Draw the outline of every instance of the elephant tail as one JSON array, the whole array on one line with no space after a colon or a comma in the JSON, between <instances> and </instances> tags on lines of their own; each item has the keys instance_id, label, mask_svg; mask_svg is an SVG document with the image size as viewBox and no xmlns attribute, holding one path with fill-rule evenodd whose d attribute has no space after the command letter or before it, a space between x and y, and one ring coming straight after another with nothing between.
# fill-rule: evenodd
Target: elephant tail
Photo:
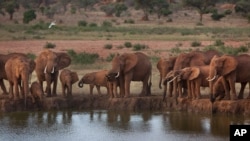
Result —
<instances>
[{"instance_id":1,"label":"elephant tail","mask_svg":"<svg viewBox=\"0 0 250 141\"><path fill-rule=\"evenodd\" d=\"M151 83L152 79L152 72L150 72L150 75L148 83L147 90L148 95L151 95L151 91L152 81Z\"/></svg>"},{"instance_id":2,"label":"elephant tail","mask_svg":"<svg viewBox=\"0 0 250 141\"><path fill-rule=\"evenodd\" d=\"M83 81L81 79L78 83L78 87L82 88L83 86Z\"/></svg>"}]
</instances>

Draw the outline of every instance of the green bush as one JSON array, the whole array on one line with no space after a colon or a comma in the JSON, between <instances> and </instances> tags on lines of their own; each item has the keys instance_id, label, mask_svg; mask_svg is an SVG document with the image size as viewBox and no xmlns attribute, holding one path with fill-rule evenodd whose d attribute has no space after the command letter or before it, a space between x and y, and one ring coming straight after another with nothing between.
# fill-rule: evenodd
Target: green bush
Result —
<instances>
[{"instance_id":1,"label":"green bush","mask_svg":"<svg viewBox=\"0 0 250 141\"><path fill-rule=\"evenodd\" d=\"M132 19L126 19L125 18L124 23L133 24L136 22Z\"/></svg>"},{"instance_id":2,"label":"green bush","mask_svg":"<svg viewBox=\"0 0 250 141\"><path fill-rule=\"evenodd\" d=\"M35 10L31 9L29 10L24 12L23 17L23 23L27 24L31 21L35 19L36 19L36 17Z\"/></svg>"},{"instance_id":3,"label":"green bush","mask_svg":"<svg viewBox=\"0 0 250 141\"><path fill-rule=\"evenodd\" d=\"M99 57L99 55L95 53L87 53L85 52L77 54L74 50L68 50L68 54L69 54L72 60L72 63L75 64L93 64Z\"/></svg>"},{"instance_id":4,"label":"green bush","mask_svg":"<svg viewBox=\"0 0 250 141\"><path fill-rule=\"evenodd\" d=\"M44 45L44 48L55 48L57 46L54 44L49 42L45 42L47 43Z\"/></svg>"},{"instance_id":5,"label":"green bush","mask_svg":"<svg viewBox=\"0 0 250 141\"><path fill-rule=\"evenodd\" d=\"M31 59L34 60L36 57L36 55L32 53L27 53L26 56Z\"/></svg>"},{"instance_id":6,"label":"green bush","mask_svg":"<svg viewBox=\"0 0 250 141\"><path fill-rule=\"evenodd\" d=\"M132 47L132 43L130 42L125 42L124 45L126 48L131 48Z\"/></svg>"},{"instance_id":7,"label":"green bush","mask_svg":"<svg viewBox=\"0 0 250 141\"><path fill-rule=\"evenodd\" d=\"M112 47L112 44L108 44L104 45L104 48L107 49L112 49L113 45Z\"/></svg>"},{"instance_id":8,"label":"green bush","mask_svg":"<svg viewBox=\"0 0 250 141\"><path fill-rule=\"evenodd\" d=\"M178 54L182 52L180 48L178 47L174 47L176 48L171 48L170 51L171 53L175 53Z\"/></svg>"},{"instance_id":9,"label":"green bush","mask_svg":"<svg viewBox=\"0 0 250 141\"><path fill-rule=\"evenodd\" d=\"M219 39L215 41L214 45L217 46L223 46L224 44L224 42Z\"/></svg>"},{"instance_id":10,"label":"green bush","mask_svg":"<svg viewBox=\"0 0 250 141\"><path fill-rule=\"evenodd\" d=\"M218 21L222 18L226 16L225 15L224 13L221 14L216 11L212 13L211 17L214 21Z\"/></svg>"},{"instance_id":11,"label":"green bush","mask_svg":"<svg viewBox=\"0 0 250 141\"><path fill-rule=\"evenodd\" d=\"M99 26L95 23L91 23L90 22L89 27L96 27Z\"/></svg>"},{"instance_id":12,"label":"green bush","mask_svg":"<svg viewBox=\"0 0 250 141\"><path fill-rule=\"evenodd\" d=\"M110 53L109 56L108 55L106 59L104 59L108 62L111 62L115 55L114 53Z\"/></svg>"},{"instance_id":13,"label":"green bush","mask_svg":"<svg viewBox=\"0 0 250 141\"><path fill-rule=\"evenodd\" d=\"M133 51L137 51L148 48L148 46L141 44L136 44L134 45L133 46Z\"/></svg>"},{"instance_id":14,"label":"green bush","mask_svg":"<svg viewBox=\"0 0 250 141\"><path fill-rule=\"evenodd\" d=\"M201 46L201 42L197 41L193 41L191 44L192 47L196 47Z\"/></svg>"},{"instance_id":15,"label":"green bush","mask_svg":"<svg viewBox=\"0 0 250 141\"><path fill-rule=\"evenodd\" d=\"M112 27L112 23L108 21L104 20L106 21L103 21L102 26L103 27Z\"/></svg>"},{"instance_id":16,"label":"green bush","mask_svg":"<svg viewBox=\"0 0 250 141\"><path fill-rule=\"evenodd\" d=\"M81 27L86 27L88 23L86 21L82 20L78 21L78 26Z\"/></svg>"}]
</instances>

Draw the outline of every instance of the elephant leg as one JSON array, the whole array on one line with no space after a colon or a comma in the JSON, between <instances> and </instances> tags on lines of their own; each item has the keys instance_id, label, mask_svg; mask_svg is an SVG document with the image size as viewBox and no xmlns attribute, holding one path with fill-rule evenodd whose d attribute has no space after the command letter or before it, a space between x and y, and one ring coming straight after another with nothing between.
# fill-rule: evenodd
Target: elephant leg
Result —
<instances>
[{"instance_id":1,"label":"elephant leg","mask_svg":"<svg viewBox=\"0 0 250 141\"><path fill-rule=\"evenodd\" d=\"M121 98L122 97L126 96L125 95L125 80L122 76L120 77L119 77L120 91Z\"/></svg>"},{"instance_id":2,"label":"elephant leg","mask_svg":"<svg viewBox=\"0 0 250 141\"><path fill-rule=\"evenodd\" d=\"M0 79L0 85L4 95L7 95L8 93L4 84L4 83L3 79Z\"/></svg>"},{"instance_id":3,"label":"elephant leg","mask_svg":"<svg viewBox=\"0 0 250 141\"><path fill-rule=\"evenodd\" d=\"M54 80L53 85L52 95L55 96L57 96L57 92L56 91L58 79L57 80L58 76L58 72L54 72L56 73L54 75L56 76L52 76Z\"/></svg>"},{"instance_id":4,"label":"elephant leg","mask_svg":"<svg viewBox=\"0 0 250 141\"><path fill-rule=\"evenodd\" d=\"M14 85L14 100L18 100L19 98L19 91L18 84L15 80Z\"/></svg>"},{"instance_id":5,"label":"elephant leg","mask_svg":"<svg viewBox=\"0 0 250 141\"><path fill-rule=\"evenodd\" d=\"M192 82L188 80L187 81L188 97L187 95L187 97L191 99L193 98L193 87L194 87Z\"/></svg>"},{"instance_id":6,"label":"elephant leg","mask_svg":"<svg viewBox=\"0 0 250 141\"><path fill-rule=\"evenodd\" d=\"M13 83L10 82L9 85L9 98L12 99L14 98L13 91Z\"/></svg>"},{"instance_id":7,"label":"elephant leg","mask_svg":"<svg viewBox=\"0 0 250 141\"><path fill-rule=\"evenodd\" d=\"M171 96L172 98L173 90L173 82L170 82L169 85L168 93L170 94L168 94L170 98ZM166 86L166 90L167 92L167 88Z\"/></svg>"},{"instance_id":8,"label":"elephant leg","mask_svg":"<svg viewBox=\"0 0 250 141\"><path fill-rule=\"evenodd\" d=\"M167 94L167 86L168 88L167 82L165 85L164 83L163 94L163 100L164 102Z\"/></svg>"},{"instance_id":9,"label":"elephant leg","mask_svg":"<svg viewBox=\"0 0 250 141\"><path fill-rule=\"evenodd\" d=\"M180 83L177 84L178 88L177 86L178 90L178 95L180 99L182 96L182 84Z\"/></svg>"},{"instance_id":10,"label":"elephant leg","mask_svg":"<svg viewBox=\"0 0 250 141\"><path fill-rule=\"evenodd\" d=\"M115 98L118 97L117 92L117 85L114 81L115 84L112 85L113 89L113 94Z\"/></svg>"},{"instance_id":11,"label":"elephant leg","mask_svg":"<svg viewBox=\"0 0 250 141\"><path fill-rule=\"evenodd\" d=\"M232 98L230 99L234 100L237 100L236 92L235 85L235 81L231 79L229 79L230 91L231 89L232 94Z\"/></svg>"},{"instance_id":12,"label":"elephant leg","mask_svg":"<svg viewBox=\"0 0 250 141\"><path fill-rule=\"evenodd\" d=\"M246 86L247 82L242 82L241 85L240 91L238 97L238 99L243 99L244 90Z\"/></svg>"},{"instance_id":13,"label":"elephant leg","mask_svg":"<svg viewBox=\"0 0 250 141\"><path fill-rule=\"evenodd\" d=\"M130 95L130 85L132 78L132 72L131 74L127 74L125 77L125 86L124 84L125 88L125 97L129 97Z\"/></svg>"},{"instance_id":14,"label":"elephant leg","mask_svg":"<svg viewBox=\"0 0 250 141\"><path fill-rule=\"evenodd\" d=\"M249 86L249 93L247 99L250 99L250 82L248 82Z\"/></svg>"},{"instance_id":15,"label":"elephant leg","mask_svg":"<svg viewBox=\"0 0 250 141\"><path fill-rule=\"evenodd\" d=\"M93 91L94 85L93 84L89 84L90 88L90 95L93 95Z\"/></svg>"},{"instance_id":16,"label":"elephant leg","mask_svg":"<svg viewBox=\"0 0 250 141\"><path fill-rule=\"evenodd\" d=\"M64 84L61 85L62 89L62 94L65 98L65 94L66 88Z\"/></svg>"},{"instance_id":17,"label":"elephant leg","mask_svg":"<svg viewBox=\"0 0 250 141\"><path fill-rule=\"evenodd\" d=\"M225 95L224 99L227 100L231 99L230 98L230 89L229 91L229 87L231 90L232 88L230 86L230 84L228 89L228 87L227 82L223 76L222 81L222 83L225 91Z\"/></svg>"},{"instance_id":18,"label":"elephant leg","mask_svg":"<svg viewBox=\"0 0 250 141\"><path fill-rule=\"evenodd\" d=\"M193 82L195 83L195 91L196 99L200 99L201 95L200 90L200 82L198 81Z\"/></svg>"},{"instance_id":19,"label":"elephant leg","mask_svg":"<svg viewBox=\"0 0 250 141\"><path fill-rule=\"evenodd\" d=\"M72 84L68 84L68 96L72 96Z\"/></svg>"},{"instance_id":20,"label":"elephant leg","mask_svg":"<svg viewBox=\"0 0 250 141\"><path fill-rule=\"evenodd\" d=\"M97 90L99 95L101 95L100 86L101 85L96 85Z\"/></svg>"}]
</instances>

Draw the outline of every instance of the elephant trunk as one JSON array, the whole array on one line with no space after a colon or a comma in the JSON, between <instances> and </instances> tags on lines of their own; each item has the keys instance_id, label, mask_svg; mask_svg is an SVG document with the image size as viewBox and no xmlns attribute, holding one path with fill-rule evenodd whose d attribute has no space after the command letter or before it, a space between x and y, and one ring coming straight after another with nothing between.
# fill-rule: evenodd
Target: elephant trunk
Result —
<instances>
[{"instance_id":1,"label":"elephant trunk","mask_svg":"<svg viewBox=\"0 0 250 141\"><path fill-rule=\"evenodd\" d=\"M23 93L25 101L25 108L26 106L27 97L29 94L29 75L30 74L26 73L22 75L22 81L23 87L22 85L23 89Z\"/></svg>"},{"instance_id":2,"label":"elephant trunk","mask_svg":"<svg viewBox=\"0 0 250 141\"><path fill-rule=\"evenodd\" d=\"M78 83L78 87L82 88L83 86L83 80L80 80Z\"/></svg>"},{"instance_id":3,"label":"elephant trunk","mask_svg":"<svg viewBox=\"0 0 250 141\"><path fill-rule=\"evenodd\" d=\"M215 98L213 94L214 90L213 91L214 87L214 83L216 83L214 81L217 77L217 73L215 69L212 69L210 68L209 78L208 76L207 81L209 81L210 93L210 101L213 103L215 100Z\"/></svg>"}]
</instances>

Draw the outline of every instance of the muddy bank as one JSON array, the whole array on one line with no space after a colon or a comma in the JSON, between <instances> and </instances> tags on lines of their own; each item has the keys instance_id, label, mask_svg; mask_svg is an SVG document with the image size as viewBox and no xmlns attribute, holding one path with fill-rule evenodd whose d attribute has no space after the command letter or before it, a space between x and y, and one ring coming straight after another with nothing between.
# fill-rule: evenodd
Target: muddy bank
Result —
<instances>
[{"instance_id":1,"label":"muddy bank","mask_svg":"<svg viewBox=\"0 0 250 141\"><path fill-rule=\"evenodd\" d=\"M215 113L226 113L237 114L250 115L250 100L244 99L245 100L229 101L224 100L216 102L212 105L209 99L192 100L186 99L180 99L179 98L177 102L174 98L169 98L165 101L162 101L162 96L158 96L138 97L137 96L128 98L115 98L111 99L107 96L103 95L102 96L96 95L92 96L86 95L75 95L71 98L65 98L61 96L46 98L48 97L44 97L43 101L37 101L33 104L31 98L27 98L26 105L24 99L14 101L9 99L8 96L3 96L3 94L0 98L0 106L1 112L8 112L28 110L32 111L41 110L51 110L74 109L80 110L83 109L93 109L116 110L125 110L134 111L149 110L154 111L177 110L200 113L212 113L212 111Z\"/></svg>"}]
</instances>

